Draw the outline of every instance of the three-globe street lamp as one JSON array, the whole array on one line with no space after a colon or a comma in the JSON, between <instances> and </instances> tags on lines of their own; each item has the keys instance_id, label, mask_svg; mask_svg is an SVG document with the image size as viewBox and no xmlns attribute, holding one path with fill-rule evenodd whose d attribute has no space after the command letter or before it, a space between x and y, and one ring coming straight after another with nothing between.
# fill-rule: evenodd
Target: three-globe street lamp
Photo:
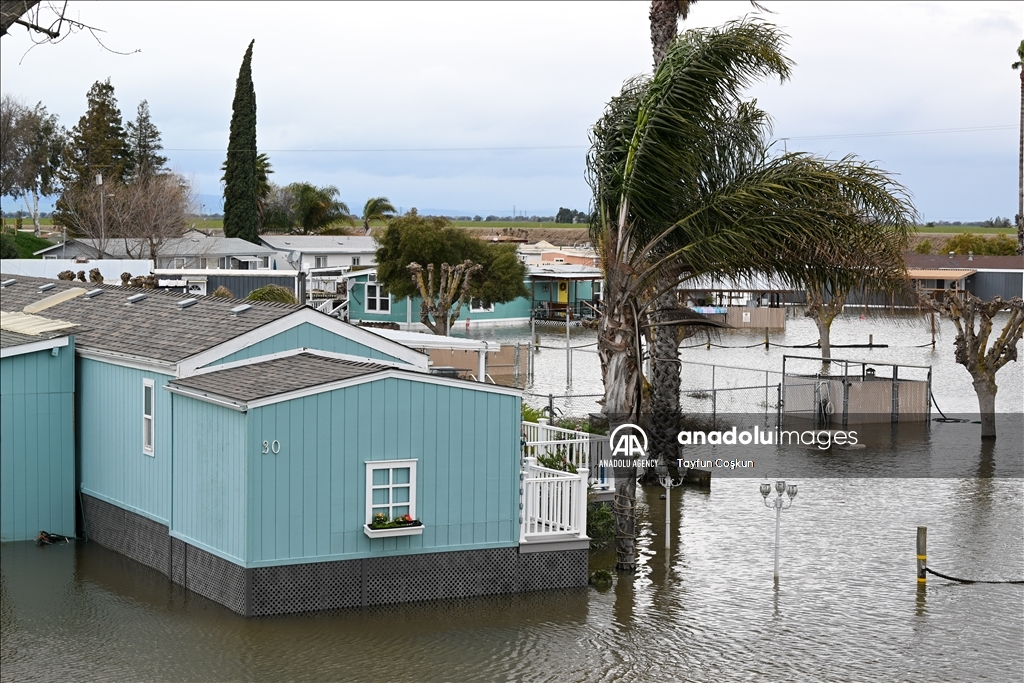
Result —
<instances>
[{"instance_id":1,"label":"three-globe street lamp","mask_svg":"<svg viewBox=\"0 0 1024 683\"><path fill-rule=\"evenodd\" d=\"M774 486L777 493L776 497L769 502L768 497L772 490L772 486L769 482L765 482L760 485L760 492L763 497L766 507L775 509L776 513L775 542L774 569L774 582L778 585L779 577L779 553L781 512L790 508L797 493L797 484L788 484L783 480L777 480ZM783 493L788 495L788 504L784 504Z\"/></svg>"}]
</instances>

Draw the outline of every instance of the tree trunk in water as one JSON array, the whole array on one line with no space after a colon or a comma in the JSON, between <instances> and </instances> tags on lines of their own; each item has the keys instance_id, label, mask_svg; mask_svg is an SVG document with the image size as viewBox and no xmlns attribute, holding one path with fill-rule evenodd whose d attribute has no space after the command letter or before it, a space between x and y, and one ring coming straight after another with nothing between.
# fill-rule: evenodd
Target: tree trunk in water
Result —
<instances>
[{"instance_id":1,"label":"tree trunk in water","mask_svg":"<svg viewBox=\"0 0 1024 683\"><path fill-rule=\"evenodd\" d=\"M680 396L681 370L678 358L679 328L674 326L657 326L652 328L653 336L651 370L651 421L652 433L650 437L651 447L650 458L666 463L674 472L677 453L676 435L680 428ZM679 303L673 290L659 297L655 305L656 310L651 317L654 322L663 322L663 312L679 309ZM658 484L655 468L647 468L644 474L644 483Z\"/></svg>"},{"instance_id":2,"label":"tree trunk in water","mask_svg":"<svg viewBox=\"0 0 1024 683\"><path fill-rule=\"evenodd\" d=\"M636 321L631 303L621 293L622 289L616 279L622 276L609 269L606 278L609 285L606 289L605 310L599 327L598 344L605 390L604 412L610 423L629 421L634 410L639 379L639 360ZM635 507L637 470L635 464L630 467L615 467L616 490L613 502L613 510L616 521L616 569L635 571Z\"/></svg>"},{"instance_id":3,"label":"tree trunk in water","mask_svg":"<svg viewBox=\"0 0 1024 683\"><path fill-rule=\"evenodd\" d=\"M975 379L973 383L978 398L981 423L981 439L996 439L995 413L995 400L997 389L995 382L986 378Z\"/></svg>"},{"instance_id":4,"label":"tree trunk in water","mask_svg":"<svg viewBox=\"0 0 1024 683\"><path fill-rule=\"evenodd\" d=\"M1019 192L1018 201L1017 232L1018 244L1016 253L1019 255L1024 255L1024 64L1021 67L1021 101L1020 124L1019 155Z\"/></svg>"},{"instance_id":5,"label":"tree trunk in water","mask_svg":"<svg viewBox=\"0 0 1024 683\"><path fill-rule=\"evenodd\" d=\"M832 320L820 316L814 320L819 333L819 342L823 363L826 367L830 366L831 352L830 331Z\"/></svg>"}]
</instances>

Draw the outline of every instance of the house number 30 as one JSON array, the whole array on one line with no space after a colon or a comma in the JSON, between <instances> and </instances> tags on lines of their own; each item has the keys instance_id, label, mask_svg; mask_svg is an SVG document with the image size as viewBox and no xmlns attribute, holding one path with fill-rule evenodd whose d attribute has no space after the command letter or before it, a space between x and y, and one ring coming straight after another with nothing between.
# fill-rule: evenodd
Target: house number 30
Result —
<instances>
[{"instance_id":1,"label":"house number 30","mask_svg":"<svg viewBox=\"0 0 1024 683\"><path fill-rule=\"evenodd\" d=\"M280 453L281 446L279 440L268 441L264 440L262 453L265 454L271 453L276 454Z\"/></svg>"}]
</instances>

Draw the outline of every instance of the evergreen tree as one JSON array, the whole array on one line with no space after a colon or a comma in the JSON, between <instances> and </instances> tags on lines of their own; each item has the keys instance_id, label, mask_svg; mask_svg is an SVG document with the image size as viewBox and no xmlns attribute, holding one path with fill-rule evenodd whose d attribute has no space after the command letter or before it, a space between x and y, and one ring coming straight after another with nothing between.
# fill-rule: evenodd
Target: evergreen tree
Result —
<instances>
[{"instance_id":1,"label":"evergreen tree","mask_svg":"<svg viewBox=\"0 0 1024 683\"><path fill-rule=\"evenodd\" d=\"M159 131L151 120L148 102L144 99L138 106L136 120L128 123L126 128L130 162L133 179L146 179L165 172L166 157L158 154L163 148Z\"/></svg>"},{"instance_id":2,"label":"evergreen tree","mask_svg":"<svg viewBox=\"0 0 1024 683\"><path fill-rule=\"evenodd\" d=\"M105 181L124 181L131 171L131 154L113 88L108 77L106 81L94 83L87 94L88 109L71 131L65 153L63 173L64 187L84 188L95 183L95 175L101 172Z\"/></svg>"},{"instance_id":3,"label":"evergreen tree","mask_svg":"<svg viewBox=\"0 0 1024 683\"><path fill-rule=\"evenodd\" d=\"M224 177L224 234L228 237L239 237L258 244L258 181L256 140L256 101L251 72L251 63L254 41L252 41L245 53L236 84Z\"/></svg>"}]
</instances>

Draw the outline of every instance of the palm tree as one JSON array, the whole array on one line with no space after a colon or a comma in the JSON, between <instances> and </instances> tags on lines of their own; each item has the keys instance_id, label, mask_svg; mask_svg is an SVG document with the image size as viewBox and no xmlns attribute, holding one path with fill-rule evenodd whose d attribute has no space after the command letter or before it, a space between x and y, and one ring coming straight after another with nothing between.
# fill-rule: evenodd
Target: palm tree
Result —
<instances>
[{"instance_id":1,"label":"palm tree","mask_svg":"<svg viewBox=\"0 0 1024 683\"><path fill-rule=\"evenodd\" d=\"M611 420L640 415L640 321L660 294L689 279L708 274L741 277L763 272L789 282L802 282L813 273L848 286L858 279L846 271L860 262L856 247L864 243L863 235L879 224L909 229L911 205L884 172L851 158L831 163L800 154L769 157L767 116L753 105L739 102L741 91L757 77L789 77L791 62L781 54L783 35L774 27L755 20L740 20L716 29L687 31L674 43L653 77L629 80L591 131L592 146L588 156L588 180L594 192L593 242L598 246L605 275L605 300L598 341L604 384L604 412ZM616 501L618 568L635 569L633 545L636 467L619 478Z\"/></svg>"},{"instance_id":2,"label":"palm tree","mask_svg":"<svg viewBox=\"0 0 1024 683\"><path fill-rule=\"evenodd\" d=\"M1018 239L1017 254L1024 255L1024 39L1017 48L1018 61L1011 66L1015 70L1020 69L1021 91L1020 130L1019 153L1019 188L1017 222L1017 235Z\"/></svg>"},{"instance_id":3,"label":"palm tree","mask_svg":"<svg viewBox=\"0 0 1024 683\"><path fill-rule=\"evenodd\" d=\"M370 221L377 220L384 221L397 213L394 206L390 202L387 197L368 198L364 206L362 217L363 225L367 235L370 231Z\"/></svg>"},{"instance_id":4,"label":"palm tree","mask_svg":"<svg viewBox=\"0 0 1024 683\"><path fill-rule=\"evenodd\" d=\"M338 189L333 186L317 187L309 183L295 183L287 187L295 199L293 206L298 226L303 234L310 234L319 232L331 226L342 224L351 226L355 224L346 204L335 199L339 193Z\"/></svg>"}]
</instances>

